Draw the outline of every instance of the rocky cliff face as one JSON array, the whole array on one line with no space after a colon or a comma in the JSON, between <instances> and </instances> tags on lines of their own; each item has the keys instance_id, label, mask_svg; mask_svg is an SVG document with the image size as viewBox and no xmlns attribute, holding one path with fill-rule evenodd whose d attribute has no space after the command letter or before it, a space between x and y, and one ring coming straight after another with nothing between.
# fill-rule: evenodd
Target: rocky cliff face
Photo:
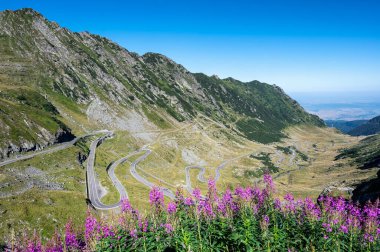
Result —
<instances>
[{"instance_id":1,"label":"rocky cliff face","mask_svg":"<svg viewBox=\"0 0 380 252\"><path fill-rule=\"evenodd\" d=\"M284 127L300 123L324 125L318 118L307 113L278 87L255 81L246 84L230 78L226 79L191 73L182 66L162 55L150 53L141 56L125 49L105 38L85 32L76 33L47 20L40 14L31 9L0 12L0 94L1 112L4 116L0 117L0 148L16 150L24 144L29 149L44 146L57 140L57 132L69 132L68 128L77 127L84 131L93 128L105 128L138 131L160 128L177 124L182 121L191 120L201 114L234 129L238 133L250 139L265 142L275 141L284 135L280 132ZM9 110L3 112L3 107Z\"/></svg>"}]
</instances>

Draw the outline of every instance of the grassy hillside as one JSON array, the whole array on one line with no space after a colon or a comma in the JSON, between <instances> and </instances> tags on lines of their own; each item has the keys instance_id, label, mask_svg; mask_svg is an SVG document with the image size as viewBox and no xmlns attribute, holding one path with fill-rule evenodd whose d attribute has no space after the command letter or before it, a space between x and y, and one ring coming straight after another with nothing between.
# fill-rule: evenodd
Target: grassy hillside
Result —
<instances>
[{"instance_id":1,"label":"grassy hillside","mask_svg":"<svg viewBox=\"0 0 380 252\"><path fill-rule=\"evenodd\" d=\"M0 159L8 156L9 154L21 151L28 151L43 148L44 146L65 140L69 140L73 138L69 128L63 122L56 108L43 96L36 91L24 88L16 89L0 89L0 150Z\"/></svg>"},{"instance_id":2,"label":"grassy hillside","mask_svg":"<svg viewBox=\"0 0 380 252\"><path fill-rule=\"evenodd\" d=\"M239 134L249 139L265 143L276 141L286 136L281 132L285 127L298 124L324 125L318 118L307 113L278 87L256 81L245 83L230 78L223 80L201 74L192 74L182 66L162 55L154 53L148 53L141 56L125 49L105 38L85 32L76 33L61 27L57 23L46 20L42 15L31 9L0 12L0 90L3 94L0 99L6 96L12 96L12 92L24 92L24 97L12 98L11 102L28 106L23 108L19 106L10 108L8 112L14 113L12 122L2 119L0 126L0 136L3 141L13 138L13 144L17 146L26 139L34 143L40 139L38 132L32 137L36 129L32 127L28 132L23 129L24 119L21 115L25 110L30 110L29 119L54 135L59 128L72 128L75 133L91 130L95 128L105 128L134 131L165 129L185 121L191 121L199 115L203 115L229 127ZM21 132L5 134L8 127L19 130ZM36 115L32 110L42 108L43 113Z\"/></svg>"},{"instance_id":3,"label":"grassy hillside","mask_svg":"<svg viewBox=\"0 0 380 252\"><path fill-rule=\"evenodd\" d=\"M350 131L359 126L367 122L369 120L356 120L352 121L336 120L325 120L326 125L329 127L333 127L339 129L341 132L346 133L350 132Z\"/></svg>"},{"instance_id":4,"label":"grassy hillside","mask_svg":"<svg viewBox=\"0 0 380 252\"><path fill-rule=\"evenodd\" d=\"M353 136L370 135L376 134L380 132L380 116L376 116L378 117L373 118L365 123L355 128L347 133Z\"/></svg>"},{"instance_id":5,"label":"grassy hillside","mask_svg":"<svg viewBox=\"0 0 380 252\"><path fill-rule=\"evenodd\" d=\"M360 166L363 169L368 169L373 168L380 167L380 134L368 137L360 141L359 144L347 149L343 149L337 157L339 159L351 158L353 162Z\"/></svg>"},{"instance_id":6,"label":"grassy hillside","mask_svg":"<svg viewBox=\"0 0 380 252\"><path fill-rule=\"evenodd\" d=\"M225 112L224 117L217 113L212 111L207 111L208 115L216 119L220 118L221 121L227 125L234 127L246 137L251 140L255 140L264 143L278 141L285 136L282 131L287 126L298 124L308 124L320 126L324 126L324 123L316 116L306 113L299 104L284 93L279 87L256 81L245 83L229 78L222 80L216 77L209 77L203 74L195 74L196 78L207 91L207 93L212 95L219 107L223 108Z\"/></svg>"},{"instance_id":7,"label":"grassy hillside","mask_svg":"<svg viewBox=\"0 0 380 252\"><path fill-rule=\"evenodd\" d=\"M365 181L361 181L357 183L354 191L353 192L353 200L363 203L367 202L369 200L374 201L380 197L380 134L379 134L362 139L357 145L350 148L344 149L341 152L337 157L338 160L347 159L353 164L357 166L361 169L371 171L372 175Z\"/></svg>"}]
</instances>

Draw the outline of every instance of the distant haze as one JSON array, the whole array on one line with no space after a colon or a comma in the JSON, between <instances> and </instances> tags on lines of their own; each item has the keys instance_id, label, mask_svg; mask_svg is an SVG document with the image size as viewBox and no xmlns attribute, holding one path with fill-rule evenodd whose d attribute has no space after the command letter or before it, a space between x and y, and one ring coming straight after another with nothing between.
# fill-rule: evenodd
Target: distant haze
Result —
<instances>
[{"instance_id":1,"label":"distant haze","mask_svg":"<svg viewBox=\"0 0 380 252\"><path fill-rule=\"evenodd\" d=\"M319 116L325 120L344 120L348 121L353 120L370 119L376 116L380 115L380 92L343 92L291 92L290 95L300 103L306 110Z\"/></svg>"}]
</instances>

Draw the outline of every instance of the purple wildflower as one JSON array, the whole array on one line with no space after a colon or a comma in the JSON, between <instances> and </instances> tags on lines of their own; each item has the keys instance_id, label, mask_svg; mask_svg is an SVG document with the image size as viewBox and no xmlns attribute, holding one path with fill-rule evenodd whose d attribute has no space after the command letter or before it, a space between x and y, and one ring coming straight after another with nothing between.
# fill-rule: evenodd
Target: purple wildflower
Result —
<instances>
[{"instance_id":1,"label":"purple wildflower","mask_svg":"<svg viewBox=\"0 0 380 252\"><path fill-rule=\"evenodd\" d=\"M95 230L97 226L97 221L95 217L91 214L90 210L87 211L87 216L85 222L85 236L86 240L88 240L92 237L93 233Z\"/></svg>"},{"instance_id":2,"label":"purple wildflower","mask_svg":"<svg viewBox=\"0 0 380 252\"><path fill-rule=\"evenodd\" d=\"M233 200L233 197L231 192L230 189L227 189L223 195L222 198L223 202L227 204L231 204Z\"/></svg>"},{"instance_id":3,"label":"purple wildflower","mask_svg":"<svg viewBox=\"0 0 380 252\"><path fill-rule=\"evenodd\" d=\"M195 199L199 201L201 198L201 192L199 188L195 188L192 193L192 194L195 198Z\"/></svg>"},{"instance_id":4,"label":"purple wildflower","mask_svg":"<svg viewBox=\"0 0 380 252\"><path fill-rule=\"evenodd\" d=\"M63 252L63 246L61 238L57 231L55 231L55 233L53 237L51 239L47 244L45 248L45 252Z\"/></svg>"},{"instance_id":5,"label":"purple wildflower","mask_svg":"<svg viewBox=\"0 0 380 252\"><path fill-rule=\"evenodd\" d=\"M123 197L121 206L122 212L131 212L132 210L131 204L130 203L128 199L129 198L124 198Z\"/></svg>"},{"instance_id":6,"label":"purple wildflower","mask_svg":"<svg viewBox=\"0 0 380 252\"><path fill-rule=\"evenodd\" d=\"M294 201L294 197L291 193L287 193L284 198L286 201L290 201L288 202Z\"/></svg>"},{"instance_id":7,"label":"purple wildflower","mask_svg":"<svg viewBox=\"0 0 380 252\"><path fill-rule=\"evenodd\" d=\"M281 210L281 203L280 199L276 198L274 201L274 208L278 210Z\"/></svg>"},{"instance_id":8,"label":"purple wildflower","mask_svg":"<svg viewBox=\"0 0 380 252\"><path fill-rule=\"evenodd\" d=\"M131 231L130 229L130 236L135 239L137 239L137 230L136 229L132 229Z\"/></svg>"},{"instance_id":9,"label":"purple wildflower","mask_svg":"<svg viewBox=\"0 0 380 252\"><path fill-rule=\"evenodd\" d=\"M182 203L184 201L184 197L182 187L179 187L176 191L175 199L177 203Z\"/></svg>"},{"instance_id":10,"label":"purple wildflower","mask_svg":"<svg viewBox=\"0 0 380 252\"><path fill-rule=\"evenodd\" d=\"M149 222L148 224L148 220L145 220L143 223L142 228L142 232L145 232L143 233L147 232Z\"/></svg>"},{"instance_id":11,"label":"purple wildflower","mask_svg":"<svg viewBox=\"0 0 380 252\"><path fill-rule=\"evenodd\" d=\"M173 202L169 202L167 208L167 210L169 214L173 214L176 213L177 209L177 205Z\"/></svg>"},{"instance_id":12,"label":"purple wildflower","mask_svg":"<svg viewBox=\"0 0 380 252\"><path fill-rule=\"evenodd\" d=\"M272 177L269 173L265 173L263 178L265 185L266 183L266 188L269 193L273 191L274 191L274 185Z\"/></svg>"},{"instance_id":13,"label":"purple wildflower","mask_svg":"<svg viewBox=\"0 0 380 252\"><path fill-rule=\"evenodd\" d=\"M210 204L209 200L201 200L199 205L198 208L198 212L203 214L206 218L207 217L211 218L215 216L211 203Z\"/></svg>"},{"instance_id":14,"label":"purple wildflower","mask_svg":"<svg viewBox=\"0 0 380 252\"><path fill-rule=\"evenodd\" d=\"M173 230L173 226L169 223L167 223L164 225L166 233L170 234L171 233L172 233L174 229Z\"/></svg>"},{"instance_id":15,"label":"purple wildflower","mask_svg":"<svg viewBox=\"0 0 380 252\"><path fill-rule=\"evenodd\" d=\"M186 199L185 197L184 203L186 206L190 206L194 204L194 203L191 197L187 197Z\"/></svg>"},{"instance_id":16,"label":"purple wildflower","mask_svg":"<svg viewBox=\"0 0 380 252\"><path fill-rule=\"evenodd\" d=\"M247 187L247 188L238 187L235 189L235 193L241 200L246 201L250 201L254 193L251 189L252 188ZM255 196L257 196L256 194Z\"/></svg>"},{"instance_id":17,"label":"purple wildflower","mask_svg":"<svg viewBox=\"0 0 380 252\"><path fill-rule=\"evenodd\" d=\"M66 224L65 240L66 248L74 250L79 248L79 244L77 238L76 239L76 234L73 232L71 220Z\"/></svg>"},{"instance_id":18,"label":"purple wildflower","mask_svg":"<svg viewBox=\"0 0 380 252\"><path fill-rule=\"evenodd\" d=\"M344 212L345 208L345 201L343 197L339 197L339 198L333 201L333 205L335 209L338 213L340 213Z\"/></svg>"},{"instance_id":19,"label":"purple wildflower","mask_svg":"<svg viewBox=\"0 0 380 252\"><path fill-rule=\"evenodd\" d=\"M270 216L264 215L262 217L261 226L263 230L264 228L264 230L268 228L270 220L269 217Z\"/></svg>"},{"instance_id":20,"label":"purple wildflower","mask_svg":"<svg viewBox=\"0 0 380 252\"><path fill-rule=\"evenodd\" d=\"M163 193L161 189L155 186L154 186L150 192L149 194L150 200L150 204L156 207L156 209L160 209L164 204L164 197Z\"/></svg>"},{"instance_id":21,"label":"purple wildflower","mask_svg":"<svg viewBox=\"0 0 380 252\"><path fill-rule=\"evenodd\" d=\"M342 224L339 230L343 233L347 234L348 233L348 229L347 226L343 225Z\"/></svg>"},{"instance_id":22,"label":"purple wildflower","mask_svg":"<svg viewBox=\"0 0 380 252\"><path fill-rule=\"evenodd\" d=\"M265 215L264 214L263 219L266 224L269 224L270 221L269 216Z\"/></svg>"},{"instance_id":23,"label":"purple wildflower","mask_svg":"<svg viewBox=\"0 0 380 252\"><path fill-rule=\"evenodd\" d=\"M27 244L27 248L26 251L29 252L42 252L41 240L39 239L35 236L33 240L29 240Z\"/></svg>"},{"instance_id":24,"label":"purple wildflower","mask_svg":"<svg viewBox=\"0 0 380 252\"><path fill-rule=\"evenodd\" d=\"M332 232L332 228L330 224L326 223L322 223L322 227L324 227L327 233L328 231L328 233Z\"/></svg>"},{"instance_id":25,"label":"purple wildflower","mask_svg":"<svg viewBox=\"0 0 380 252\"><path fill-rule=\"evenodd\" d=\"M364 240L365 240L371 243L374 242L374 238L373 235L366 233L364 235Z\"/></svg>"},{"instance_id":26,"label":"purple wildflower","mask_svg":"<svg viewBox=\"0 0 380 252\"><path fill-rule=\"evenodd\" d=\"M208 180L208 190L211 191L212 191L216 190L216 187L215 180L211 178Z\"/></svg>"},{"instance_id":27,"label":"purple wildflower","mask_svg":"<svg viewBox=\"0 0 380 252\"><path fill-rule=\"evenodd\" d=\"M114 236L114 232L112 230L112 226L104 225L102 227L102 234L103 238L108 238L106 237Z\"/></svg>"},{"instance_id":28,"label":"purple wildflower","mask_svg":"<svg viewBox=\"0 0 380 252\"><path fill-rule=\"evenodd\" d=\"M218 212L222 213L223 215L226 214L226 208L227 210L225 202L222 200L220 200L219 202L218 200L217 207Z\"/></svg>"},{"instance_id":29,"label":"purple wildflower","mask_svg":"<svg viewBox=\"0 0 380 252\"><path fill-rule=\"evenodd\" d=\"M212 200L213 200L217 197L217 193L215 181L214 179L209 179L208 182L208 198Z\"/></svg>"}]
</instances>

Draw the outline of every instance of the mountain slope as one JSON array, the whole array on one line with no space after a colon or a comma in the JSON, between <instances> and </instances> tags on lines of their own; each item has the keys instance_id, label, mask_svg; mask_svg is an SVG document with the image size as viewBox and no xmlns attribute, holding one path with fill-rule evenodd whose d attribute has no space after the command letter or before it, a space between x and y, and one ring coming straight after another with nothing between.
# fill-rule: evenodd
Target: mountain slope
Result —
<instances>
[{"instance_id":1,"label":"mountain slope","mask_svg":"<svg viewBox=\"0 0 380 252\"><path fill-rule=\"evenodd\" d=\"M358 144L350 148L342 150L341 153L337 157L337 159L352 158L354 163L356 163L361 169L365 169L376 168L380 167L380 134L375 135L367 137L359 142Z\"/></svg>"},{"instance_id":2,"label":"mountain slope","mask_svg":"<svg viewBox=\"0 0 380 252\"><path fill-rule=\"evenodd\" d=\"M360 126L369 121L367 120L356 120L352 121L336 120L325 120L326 125L329 127L334 127L340 130L341 132L346 133L347 133L359 126Z\"/></svg>"},{"instance_id":3,"label":"mountain slope","mask_svg":"<svg viewBox=\"0 0 380 252\"><path fill-rule=\"evenodd\" d=\"M353 136L370 135L376 134L380 132L380 116L376 116L378 117L375 117L363 124L355 128L348 132L348 134Z\"/></svg>"},{"instance_id":4,"label":"mountain slope","mask_svg":"<svg viewBox=\"0 0 380 252\"><path fill-rule=\"evenodd\" d=\"M350 148L342 150L341 153L337 157L337 159L344 159L351 158L352 160L351 162L357 165L360 169L365 170L375 169L377 172L376 176L372 177L368 180L358 184L353 192L353 196L352 197L354 201L358 201L364 203L369 200L374 201L380 197L380 134L370 136L362 140L356 145Z\"/></svg>"},{"instance_id":5,"label":"mountain slope","mask_svg":"<svg viewBox=\"0 0 380 252\"><path fill-rule=\"evenodd\" d=\"M223 80L201 74L192 74L182 66L160 54L150 53L141 56L127 50L105 38L85 32L76 33L47 20L39 13L31 9L0 12L0 98L2 118L0 116L0 159L20 150L20 146L26 146L21 150L29 150L59 141L61 135L70 135L70 128L76 134L94 129L105 128L133 131L144 131L154 129L174 127L183 121L190 121L200 115L204 115L242 135L249 139L266 143L279 140L283 135L282 131L285 127L302 123L323 126L323 122L317 117L306 113L300 105L284 93L279 87L256 81L245 83L229 78Z\"/></svg>"}]
</instances>

